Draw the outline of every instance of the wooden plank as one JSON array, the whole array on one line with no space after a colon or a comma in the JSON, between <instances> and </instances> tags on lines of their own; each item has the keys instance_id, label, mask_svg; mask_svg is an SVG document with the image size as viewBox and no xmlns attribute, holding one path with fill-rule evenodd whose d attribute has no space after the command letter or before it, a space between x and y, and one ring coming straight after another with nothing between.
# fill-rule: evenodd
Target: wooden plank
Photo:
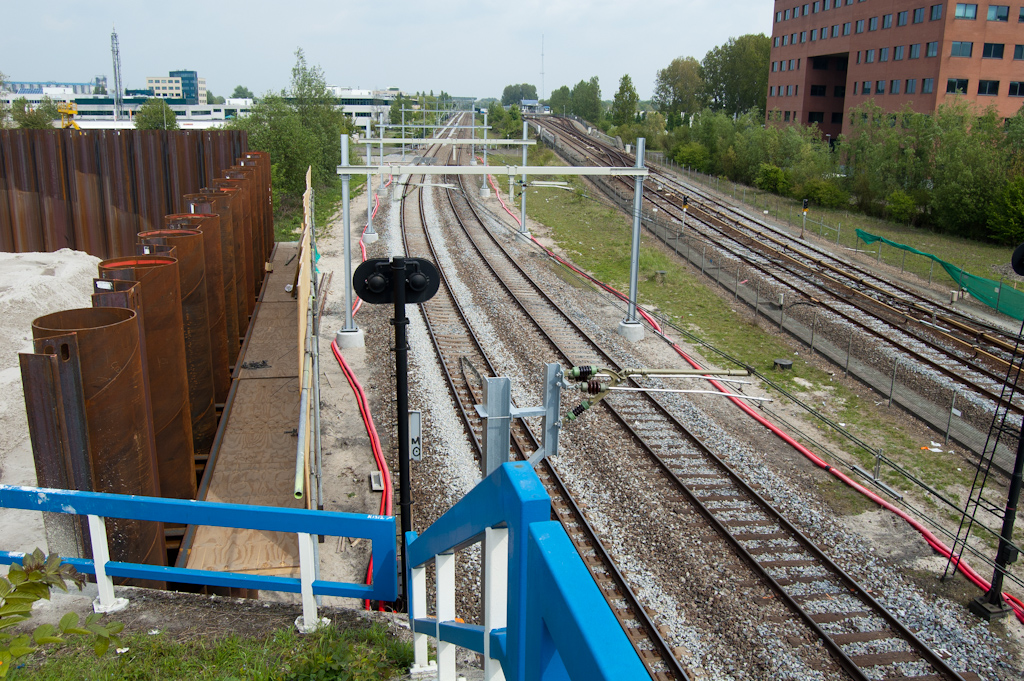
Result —
<instances>
[{"instance_id":1,"label":"wooden plank","mask_svg":"<svg viewBox=\"0 0 1024 681\"><path fill-rule=\"evenodd\" d=\"M245 348L244 359L236 376L241 379L294 377L298 375L293 363L295 355L294 335L297 313L295 301L283 302L262 302L258 306L254 323ZM259 366L264 362L268 363L266 367Z\"/></svg>"},{"instance_id":2,"label":"wooden plank","mask_svg":"<svg viewBox=\"0 0 1024 681\"><path fill-rule=\"evenodd\" d=\"M273 271L267 274L267 283L263 298L263 302L290 302L294 304L295 300L289 291L285 290L286 285L293 283L297 255L299 250L299 242L278 242L272 261Z\"/></svg>"}]
</instances>

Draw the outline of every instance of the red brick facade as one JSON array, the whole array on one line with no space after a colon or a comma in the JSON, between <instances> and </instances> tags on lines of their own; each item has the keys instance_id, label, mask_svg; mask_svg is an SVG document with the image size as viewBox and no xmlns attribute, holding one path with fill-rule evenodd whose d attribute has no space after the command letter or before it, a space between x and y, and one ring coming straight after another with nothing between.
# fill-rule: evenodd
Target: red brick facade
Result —
<instances>
[{"instance_id":1,"label":"red brick facade","mask_svg":"<svg viewBox=\"0 0 1024 681\"><path fill-rule=\"evenodd\" d=\"M994 104L1002 117L1012 117L1024 102L1024 5L1021 0L1008 5L897 0L819 0L797 3L792 0L776 0L775 7L767 105L769 119L778 114L783 122L817 123L823 132L833 137L846 130L850 109L870 99L887 111L898 111L909 103L916 112L932 112L948 98L962 97L983 107Z\"/></svg>"}]
</instances>

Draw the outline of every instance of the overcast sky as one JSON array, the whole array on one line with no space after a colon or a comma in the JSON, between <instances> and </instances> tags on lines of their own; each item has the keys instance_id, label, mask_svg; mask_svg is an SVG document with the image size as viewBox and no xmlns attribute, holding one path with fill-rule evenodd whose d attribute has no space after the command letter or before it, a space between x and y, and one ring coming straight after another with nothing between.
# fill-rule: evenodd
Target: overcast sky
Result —
<instances>
[{"instance_id":1,"label":"overcast sky","mask_svg":"<svg viewBox=\"0 0 1024 681\"><path fill-rule=\"evenodd\" d=\"M287 87L296 48L303 47L309 63L321 66L330 85L370 88L398 87L406 91L445 91L458 96L499 97L505 84L526 82L536 84L539 94L598 75L604 99L611 99L623 74L629 73L642 99L652 96L656 72L678 56L702 58L709 49L739 35L762 32L770 36L773 3L768 0L527 0L495 2L476 0L353 2L342 0L248 0L237 2L179 0L175 2L48 0L47 2L6 2L0 40L0 70L11 80L87 81L102 73L113 83L109 32L116 25L126 87L142 88L146 77L164 75L171 70L196 70L215 94L225 96L241 83L258 94ZM541 37L544 42L543 87L541 75Z\"/></svg>"}]
</instances>

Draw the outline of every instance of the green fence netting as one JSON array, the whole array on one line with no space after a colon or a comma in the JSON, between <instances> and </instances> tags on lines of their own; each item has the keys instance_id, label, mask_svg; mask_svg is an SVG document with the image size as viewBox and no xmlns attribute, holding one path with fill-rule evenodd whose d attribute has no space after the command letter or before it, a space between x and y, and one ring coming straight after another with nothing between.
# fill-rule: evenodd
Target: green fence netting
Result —
<instances>
[{"instance_id":1,"label":"green fence netting","mask_svg":"<svg viewBox=\"0 0 1024 681\"><path fill-rule=\"evenodd\" d=\"M972 296L988 306L1017 320L1024 320L1024 292L1018 291L1011 286L1005 286L1001 282L969 274L960 268L933 255L904 244L897 243L880 236L870 234L857 228L857 237L867 244L878 242L931 259L940 265L955 282Z\"/></svg>"}]
</instances>

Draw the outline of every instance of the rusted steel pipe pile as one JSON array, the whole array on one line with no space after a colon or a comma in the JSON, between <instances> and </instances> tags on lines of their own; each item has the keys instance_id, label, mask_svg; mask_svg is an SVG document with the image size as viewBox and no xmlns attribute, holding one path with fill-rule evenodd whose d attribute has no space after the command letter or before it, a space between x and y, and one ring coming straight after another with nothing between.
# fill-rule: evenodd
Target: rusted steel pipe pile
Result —
<instances>
[{"instance_id":1,"label":"rusted steel pipe pile","mask_svg":"<svg viewBox=\"0 0 1024 681\"><path fill-rule=\"evenodd\" d=\"M33 130L0 130L0 252L54 251L65 247L83 251L104 259L135 255L136 233L163 228L163 215L187 212L184 196L211 185L228 170L245 170L254 153L247 150L247 134L242 131ZM269 166L264 179L269 185Z\"/></svg>"},{"instance_id":2,"label":"rusted steel pipe pile","mask_svg":"<svg viewBox=\"0 0 1024 681\"><path fill-rule=\"evenodd\" d=\"M231 375L259 293L273 245L269 155L235 148L236 136L216 133L93 133L91 143L83 133L15 136L0 130L1 165L5 168L6 193L0 194L0 210L19 217L15 245L40 247L88 244L104 257L93 285L92 308L61 311L33 321L34 352L20 355L27 413L39 486L194 499L199 474L209 457L217 429L217 405L224 404L231 387ZM159 523L119 521L107 524L113 560L166 564L172 543ZM88 528L76 519L46 518L47 544L64 555L89 556ZM41 170L68 180L67 169L98 162L99 172L74 177L87 201L47 202L44 198L59 195L24 189L60 186L60 181L38 182ZM32 230L28 217L60 230ZM62 166L44 168L36 162L42 157ZM211 167L220 167L218 177L205 174ZM34 163L28 171L20 163Z\"/></svg>"}]
</instances>

